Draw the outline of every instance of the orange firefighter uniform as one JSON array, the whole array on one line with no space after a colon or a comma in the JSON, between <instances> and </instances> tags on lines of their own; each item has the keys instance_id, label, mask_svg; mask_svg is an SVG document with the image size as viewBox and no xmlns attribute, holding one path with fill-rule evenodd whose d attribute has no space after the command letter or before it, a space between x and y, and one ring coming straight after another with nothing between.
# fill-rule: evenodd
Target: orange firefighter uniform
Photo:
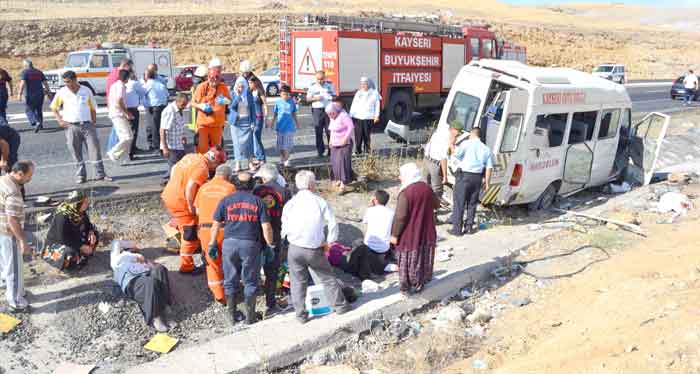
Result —
<instances>
[{"instance_id":1,"label":"orange firefighter uniform","mask_svg":"<svg viewBox=\"0 0 700 374\"><path fill-rule=\"evenodd\" d=\"M200 242L206 246L210 242L211 228L213 221L213 215L220 201L225 197L235 192L236 187L222 176L215 176L214 178L200 187L195 202L198 218L198 235ZM217 238L219 253L216 259L209 258L208 251L202 251L206 255L207 265L206 269L207 273L208 286L217 301L225 304L225 296L223 286L223 273L221 249L224 236L224 230L219 230Z\"/></svg>"},{"instance_id":2,"label":"orange firefighter uniform","mask_svg":"<svg viewBox=\"0 0 700 374\"><path fill-rule=\"evenodd\" d=\"M187 155L173 166L170 179L161 195L164 204L177 224L181 236L180 259L180 272L187 273L191 272L195 269L193 255L200 246L196 231L197 223L197 216L191 211L186 198L186 190L189 182L195 183L199 188L209 179L209 168L206 155L197 153Z\"/></svg>"},{"instance_id":3,"label":"orange firefighter uniform","mask_svg":"<svg viewBox=\"0 0 700 374\"><path fill-rule=\"evenodd\" d=\"M211 105L213 111L208 114L197 108L196 119L198 141L197 152L204 153L211 147L221 144L226 116L226 105L217 103L217 97L222 96L231 101L231 96L228 87L220 80L215 86L208 80L198 85L194 93L193 102L197 104L207 104ZM216 74L210 71L209 75Z\"/></svg>"}]
</instances>

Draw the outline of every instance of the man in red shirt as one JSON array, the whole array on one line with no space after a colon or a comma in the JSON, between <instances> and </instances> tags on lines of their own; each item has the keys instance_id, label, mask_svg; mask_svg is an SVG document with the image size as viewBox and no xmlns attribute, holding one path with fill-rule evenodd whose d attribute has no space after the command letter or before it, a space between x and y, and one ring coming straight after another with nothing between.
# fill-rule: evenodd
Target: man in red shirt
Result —
<instances>
[{"instance_id":1,"label":"man in red shirt","mask_svg":"<svg viewBox=\"0 0 700 374\"><path fill-rule=\"evenodd\" d=\"M123 58L120 63L119 67L111 70L107 78L106 87L106 98L110 97L109 96L109 92L111 87L119 78L119 71L124 70L133 71L133 61L127 58Z\"/></svg>"}]
</instances>

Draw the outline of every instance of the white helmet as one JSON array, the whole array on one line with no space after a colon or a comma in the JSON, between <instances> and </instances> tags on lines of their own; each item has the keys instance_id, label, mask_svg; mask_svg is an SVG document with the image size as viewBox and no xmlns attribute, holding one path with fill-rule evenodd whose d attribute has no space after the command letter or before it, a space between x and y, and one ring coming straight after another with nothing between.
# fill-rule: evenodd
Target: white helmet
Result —
<instances>
[{"instance_id":1,"label":"white helmet","mask_svg":"<svg viewBox=\"0 0 700 374\"><path fill-rule=\"evenodd\" d=\"M210 60L208 67L209 68L221 67L222 65L221 60L217 57L215 57Z\"/></svg>"},{"instance_id":2,"label":"white helmet","mask_svg":"<svg viewBox=\"0 0 700 374\"><path fill-rule=\"evenodd\" d=\"M241 73L252 72L253 68L251 63L247 60L244 60L240 63L239 70Z\"/></svg>"}]
</instances>

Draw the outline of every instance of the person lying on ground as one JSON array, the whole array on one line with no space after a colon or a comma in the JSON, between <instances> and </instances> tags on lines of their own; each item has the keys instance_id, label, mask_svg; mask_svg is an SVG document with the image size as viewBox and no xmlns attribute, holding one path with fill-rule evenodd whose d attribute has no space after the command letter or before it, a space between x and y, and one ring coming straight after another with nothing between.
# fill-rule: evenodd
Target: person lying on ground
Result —
<instances>
[{"instance_id":1,"label":"person lying on ground","mask_svg":"<svg viewBox=\"0 0 700 374\"><path fill-rule=\"evenodd\" d=\"M98 230L90 221L87 211L89 206L89 200L87 194L82 191L73 191L64 202L57 207L46 238L46 246L42 253L43 259L51 265L61 271L72 270L78 270L86 265L88 258L93 255L99 240Z\"/></svg>"},{"instance_id":2,"label":"person lying on ground","mask_svg":"<svg viewBox=\"0 0 700 374\"><path fill-rule=\"evenodd\" d=\"M124 249L119 245L113 245L110 257L110 264L114 273L113 278L114 282L118 284L122 292L130 299L137 303L143 315L145 323L160 332L167 332L170 327L174 327L174 322L168 320L166 310L172 303L169 282L168 271L164 266L148 260L135 249Z\"/></svg>"}]
</instances>

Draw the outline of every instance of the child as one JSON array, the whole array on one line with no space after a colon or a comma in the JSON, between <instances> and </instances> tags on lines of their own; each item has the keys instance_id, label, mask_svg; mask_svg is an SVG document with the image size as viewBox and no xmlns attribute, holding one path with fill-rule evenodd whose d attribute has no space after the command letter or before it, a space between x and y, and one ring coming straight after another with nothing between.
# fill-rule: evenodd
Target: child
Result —
<instances>
[{"instance_id":1,"label":"child","mask_svg":"<svg viewBox=\"0 0 700 374\"><path fill-rule=\"evenodd\" d=\"M298 123L297 118L297 107L295 102L290 96L291 91L289 85L282 85L280 93L280 100L276 102L273 112L273 116L268 125L269 126L275 122L277 134L277 145L281 158L281 162L286 167L290 166L290 154L293 147L293 138Z\"/></svg>"}]
</instances>

